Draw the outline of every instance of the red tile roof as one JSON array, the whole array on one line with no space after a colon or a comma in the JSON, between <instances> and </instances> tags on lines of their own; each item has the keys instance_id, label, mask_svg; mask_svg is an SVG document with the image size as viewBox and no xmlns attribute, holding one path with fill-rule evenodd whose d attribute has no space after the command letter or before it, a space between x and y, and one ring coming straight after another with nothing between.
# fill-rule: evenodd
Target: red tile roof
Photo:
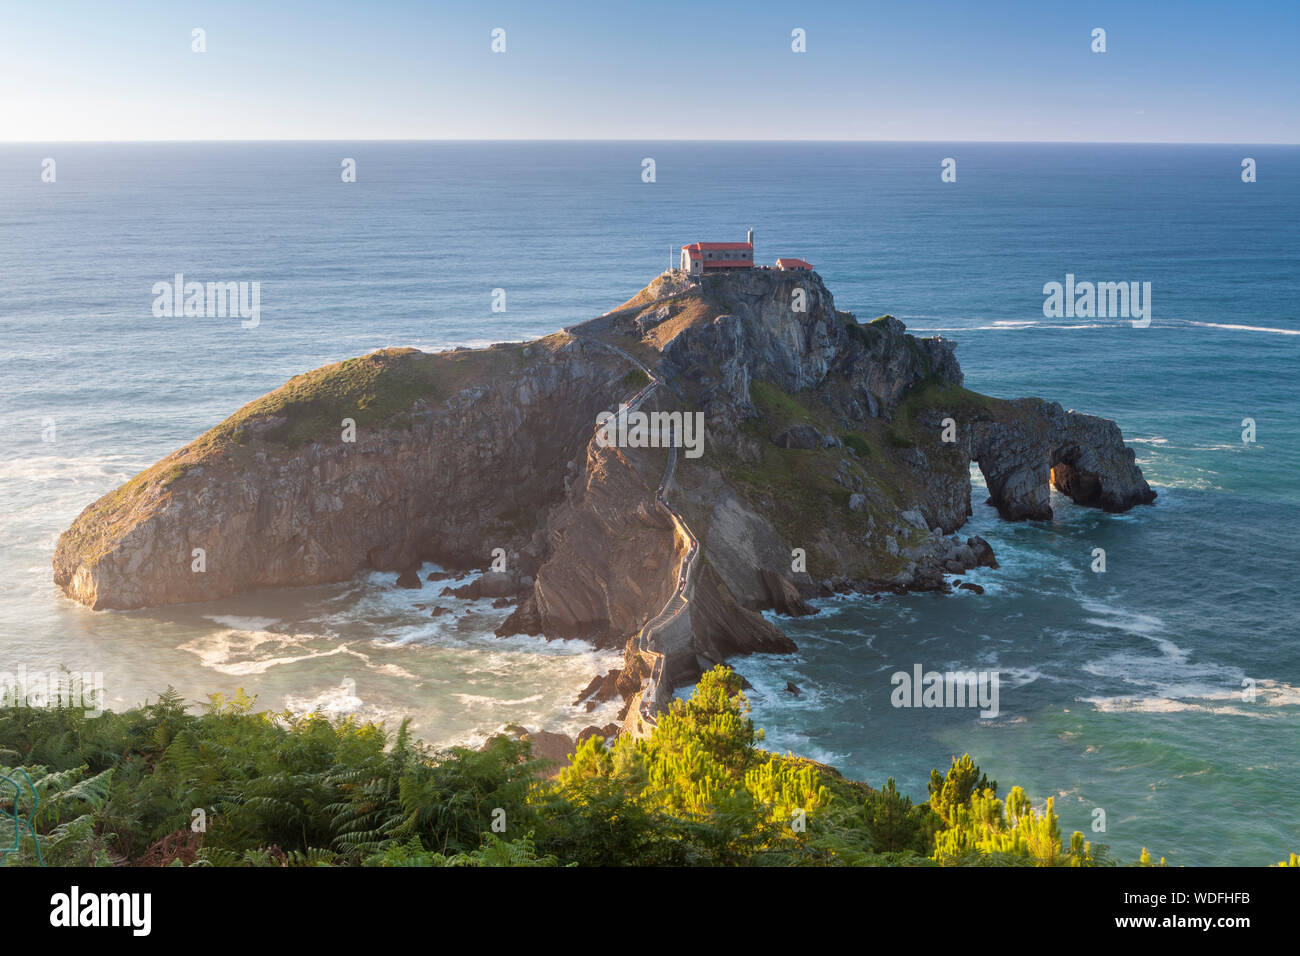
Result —
<instances>
[{"instance_id":1,"label":"red tile roof","mask_svg":"<svg viewBox=\"0 0 1300 956\"><path fill-rule=\"evenodd\" d=\"M745 242L697 242L692 244L685 245L681 248L687 252L690 259L699 258L702 251L753 251L753 243Z\"/></svg>"},{"instance_id":2,"label":"red tile roof","mask_svg":"<svg viewBox=\"0 0 1300 956\"><path fill-rule=\"evenodd\" d=\"M813 269L812 264L804 260L796 258L790 258L779 258L775 261L778 267L787 268L794 268Z\"/></svg>"}]
</instances>

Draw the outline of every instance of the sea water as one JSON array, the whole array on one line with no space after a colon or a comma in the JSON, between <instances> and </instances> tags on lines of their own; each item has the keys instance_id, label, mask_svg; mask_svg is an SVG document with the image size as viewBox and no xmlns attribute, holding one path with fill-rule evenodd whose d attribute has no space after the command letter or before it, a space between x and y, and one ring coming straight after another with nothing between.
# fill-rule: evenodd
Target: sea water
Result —
<instances>
[{"instance_id":1,"label":"sea water","mask_svg":"<svg viewBox=\"0 0 1300 956\"><path fill-rule=\"evenodd\" d=\"M843 308L865 319L892 312L915 332L955 339L969 388L1000 397L1039 396L1117 421L1159 497L1154 505L1111 516L1053 497L1053 521L1006 524L986 505L977 468L969 527L992 543L1002 567L967 575L986 591L824 601L817 616L780 623L800 647L795 655L736 659L768 747L822 758L877 786L888 777L922 800L929 770L968 750L1003 790L1020 783L1037 804L1052 796L1063 823L1131 860L1144 845L1175 863L1269 864L1300 848L1300 605L1295 577L1300 566L1300 388L1300 150L1295 147L987 144L519 143L9 144L0 153L0 670L102 672L109 707L133 706L172 685L191 701L242 687L265 707L414 722L417 734L433 744L474 743L508 722L571 731L610 720L615 704L589 714L569 706L590 677L619 661L580 642L491 635L509 609L438 595L447 582L401 591L389 574L359 574L352 582L134 612L89 612L52 585L50 561L58 534L92 501L294 374L381 347L437 349L535 337L617 306L668 265L686 241L740 239L753 226L759 263L790 255L811 260ZM983 721L975 710L893 708L891 674L923 668L998 672L1000 715ZM1044 317L1044 285L1070 274L1087 281L1151 283L1152 321ZM152 287L180 273L195 281L260 283L260 319L154 317ZM942 159L957 159L957 182L940 181ZM1243 158L1256 160L1257 182L1241 181ZM57 160L56 182L41 181L43 159ZM356 160L357 182L340 180L345 158ZM655 182L642 181L643 158L655 158ZM1096 548L1106 551L1106 572L1091 571Z\"/></svg>"}]
</instances>

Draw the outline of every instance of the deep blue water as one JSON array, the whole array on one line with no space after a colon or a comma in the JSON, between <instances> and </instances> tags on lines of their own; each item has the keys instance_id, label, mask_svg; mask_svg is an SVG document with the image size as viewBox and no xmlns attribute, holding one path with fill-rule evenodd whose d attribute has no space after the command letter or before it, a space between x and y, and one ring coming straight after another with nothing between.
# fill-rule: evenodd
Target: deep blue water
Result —
<instances>
[{"instance_id":1,"label":"deep blue water","mask_svg":"<svg viewBox=\"0 0 1300 956\"><path fill-rule=\"evenodd\" d=\"M244 685L268 706L318 706L382 717L414 713L423 736L435 742L476 738L509 719L565 725L568 701L598 662L583 646L500 642L486 636L497 612L468 606L459 624L432 622L379 580L152 612L96 615L63 599L49 579L55 536L87 503L297 372L383 346L444 347L538 336L621 303L668 264L670 251L691 240L740 238L753 226L759 262L787 254L811 259L842 307L865 319L890 311L915 331L955 338L969 387L998 396L1038 395L1117 420L1160 496L1155 506L1112 517L1062 503L1053 523L1006 525L977 502L970 530L991 540L1004 566L976 576L988 593L829 603L821 616L785 625L801 648L794 657L739 660L769 745L831 760L876 785L891 775L920 798L930 769L967 750L1001 783L1022 783L1036 802L1054 795L1064 824L1132 859L1144 844L1176 863L1270 864L1300 847L1300 652L1297 648L1300 331L1300 148L1289 147L910 144L300 143L290 144L0 145L0 403L8 446L0 464L0 668L103 670L113 706L135 703L172 682L191 697ZM888 674L916 663L942 670L980 666L1002 673L1001 717L981 722L969 711L892 709ZM1086 280L1151 282L1154 321L1143 330L1119 320L1043 319L1043 285L1069 273ZM153 318L151 286L179 272L196 281L261 281L262 320ZM1107 573L1088 571L1093 547L1107 549ZM342 158L357 159L358 183L340 182ZM942 158L958 160L957 183L939 181ZM1242 157L1258 161L1258 182L1240 182ZM57 182L40 182L43 158L57 160ZM641 182L642 158L655 158L657 182ZM492 289L506 289L507 312L491 312ZM1104 835L1088 828L1096 807L1107 811ZM1257 442L1242 443L1242 419L1256 420ZM791 678L805 691L797 701L778 691ZM1256 700L1241 700L1242 679L1257 681Z\"/></svg>"}]
</instances>

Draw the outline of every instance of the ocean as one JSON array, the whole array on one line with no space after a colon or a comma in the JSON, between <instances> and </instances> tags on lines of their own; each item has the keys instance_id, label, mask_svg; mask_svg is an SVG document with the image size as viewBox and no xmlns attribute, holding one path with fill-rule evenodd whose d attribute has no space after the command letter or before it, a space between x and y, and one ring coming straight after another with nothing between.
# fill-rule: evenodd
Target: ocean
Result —
<instances>
[{"instance_id":1,"label":"ocean","mask_svg":"<svg viewBox=\"0 0 1300 956\"><path fill-rule=\"evenodd\" d=\"M818 616L780 623L800 647L792 656L738 658L767 747L823 759L876 786L890 776L919 801L931 770L968 751L1003 791L1019 783L1037 804L1052 796L1062 822L1131 861L1144 845L1176 864L1269 865L1300 849L1300 600L1293 576L1300 567L1300 229L1300 147L886 143L374 143L0 144L0 400L7 448L0 460L0 670L103 672L108 706L133 706L173 685L190 701L242 687L264 707L412 722L430 744L474 743L508 722L572 732L613 715L577 713L568 705L591 677L620 659L579 642L491 636L506 610L392 588L392 575L150 611L94 613L64 598L50 580L56 537L88 503L296 373L385 346L436 349L536 337L617 306L661 271L683 242L742 238L754 227L758 262L791 255L811 260L843 308L865 320L891 312L915 332L955 339L968 387L999 397L1039 396L1117 421L1159 497L1153 506L1109 516L1055 497L1053 522L1006 524L985 505L977 468L969 533L991 541L1002 567L970 575L986 592L822 601ZM891 707L892 672L929 669L998 671L1000 715L984 721L972 710ZM154 318L152 286L179 273L191 280L261 282L261 322L245 329L238 318ZM1043 318L1043 285L1077 280L1151 283L1152 322L1144 329L1122 319ZM940 181L942 159L956 159L957 182ZM1257 161L1257 182L1241 181L1243 158ZM415 605L439 603L458 613L437 618ZM357 182L341 182L341 162L355 159ZM1106 572L1092 572L1093 549L1106 550ZM43 160L55 159L55 182L42 182Z\"/></svg>"}]
</instances>

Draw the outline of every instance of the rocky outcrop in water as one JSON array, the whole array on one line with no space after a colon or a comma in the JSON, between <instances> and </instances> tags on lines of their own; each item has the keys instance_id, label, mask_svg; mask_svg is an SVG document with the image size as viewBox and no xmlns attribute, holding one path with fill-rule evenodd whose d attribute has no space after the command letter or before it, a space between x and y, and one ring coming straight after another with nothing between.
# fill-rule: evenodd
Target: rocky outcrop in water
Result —
<instances>
[{"instance_id":1,"label":"rocky outcrop in water","mask_svg":"<svg viewBox=\"0 0 1300 956\"><path fill-rule=\"evenodd\" d=\"M970 462L977 462L1000 514L1013 520L1050 518L1052 486L1078 504L1119 512L1155 498L1114 423L1033 398L1006 402L966 390L951 341L914 338L891 316L863 324L840 310L818 275L757 270L689 280L667 273L620 309L533 343L433 354L391 349L298 376L87 508L61 538L54 558L54 580L71 597L95 608L124 608L221 598L252 589L341 581L367 569L401 572L400 585L419 588L418 562L431 559L453 569L482 568L495 559L509 565L451 593L518 603L497 632L580 638L626 651L626 667L599 687L628 696L647 676L637 633L677 595L683 608L655 637L670 687L735 654L795 649L762 610L797 616L815 611L808 599L840 591L948 590L953 575L997 563L988 542L955 536L971 512ZM646 411L704 415L703 453L676 456L674 470L663 447L601 447L594 434L595 417L646 387L646 368L662 383L645 402ZM688 560L696 571L683 593L681 576Z\"/></svg>"},{"instance_id":2,"label":"rocky outcrop in water","mask_svg":"<svg viewBox=\"0 0 1300 956\"><path fill-rule=\"evenodd\" d=\"M978 463L987 481L991 501L1005 519L1051 519L1049 485L1079 504L1114 512L1125 512L1135 505L1151 503L1156 497L1136 464L1134 451L1126 446L1114 421L1064 410L1060 404L1026 400L1012 404L1012 413L1002 412L995 421L974 423L969 434L969 457Z\"/></svg>"}]
</instances>

